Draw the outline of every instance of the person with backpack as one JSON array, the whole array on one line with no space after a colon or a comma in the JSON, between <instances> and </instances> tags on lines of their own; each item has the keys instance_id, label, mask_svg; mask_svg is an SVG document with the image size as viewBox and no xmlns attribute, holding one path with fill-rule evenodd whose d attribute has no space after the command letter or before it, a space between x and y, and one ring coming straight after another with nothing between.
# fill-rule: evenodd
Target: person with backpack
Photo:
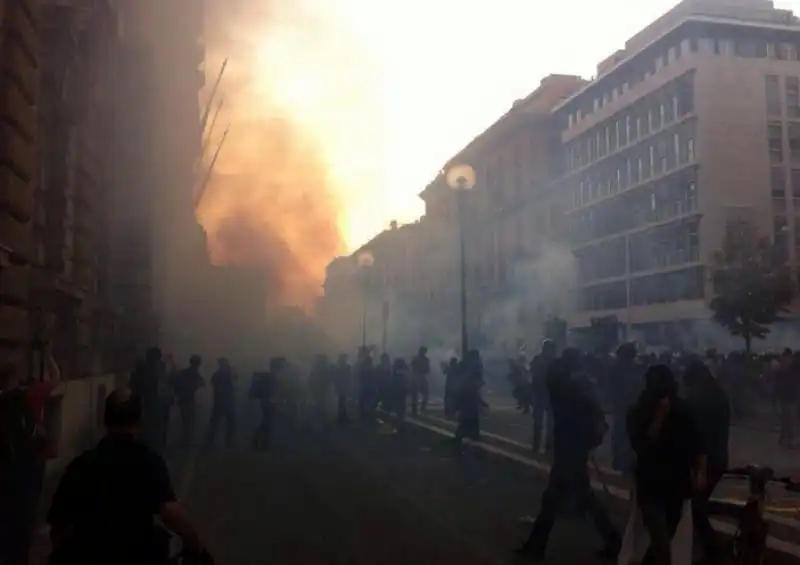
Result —
<instances>
[{"instance_id":1,"label":"person with backpack","mask_svg":"<svg viewBox=\"0 0 800 565\"><path fill-rule=\"evenodd\" d=\"M208 563L212 561L186 511L176 497L165 461L158 453L139 440L143 408L142 399L128 389L117 389L108 396L105 403L104 420L107 433L94 448L83 453L68 465L55 491L47 517L50 528L52 551L49 563L53 565L80 563L84 565L102 565L108 563L119 565L145 565L166 563L169 558L168 535L153 522L157 516L167 528L182 539L186 556L194 556L197 563Z\"/></svg>"},{"instance_id":2,"label":"person with backpack","mask_svg":"<svg viewBox=\"0 0 800 565\"><path fill-rule=\"evenodd\" d=\"M621 536L594 495L591 485L588 467L589 455L592 450L601 444L608 429L604 413L597 400L585 383L585 378L581 375L580 352L574 349L566 349L559 360L551 365L546 381L554 423L553 463L550 471L548 485L542 497L540 509L529 536L517 553L538 561L543 560L548 539L558 514L570 500L575 499L579 505L590 517L606 545L599 554L600 559L615 560L621 546Z\"/></svg>"}]
</instances>

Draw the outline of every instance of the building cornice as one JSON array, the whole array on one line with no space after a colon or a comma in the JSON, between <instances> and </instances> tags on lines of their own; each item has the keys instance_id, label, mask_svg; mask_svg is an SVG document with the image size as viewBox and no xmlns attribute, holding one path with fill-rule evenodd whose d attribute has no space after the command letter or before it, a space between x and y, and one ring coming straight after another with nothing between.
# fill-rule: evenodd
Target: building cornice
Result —
<instances>
[{"instance_id":1,"label":"building cornice","mask_svg":"<svg viewBox=\"0 0 800 565\"><path fill-rule=\"evenodd\" d=\"M594 89L607 78L616 73L636 59L639 55L689 23L699 23L725 25L740 27L800 33L800 24L783 24L776 22L768 22L745 20L712 16L694 15L688 15L634 50L622 58L584 86L554 106L551 112L556 113Z\"/></svg>"}]
</instances>

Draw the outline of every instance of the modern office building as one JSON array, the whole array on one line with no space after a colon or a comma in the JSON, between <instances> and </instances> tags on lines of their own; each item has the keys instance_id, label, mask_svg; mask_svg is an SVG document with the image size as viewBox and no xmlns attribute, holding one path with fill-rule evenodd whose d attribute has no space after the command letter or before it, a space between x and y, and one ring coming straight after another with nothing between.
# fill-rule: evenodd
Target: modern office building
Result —
<instances>
[{"instance_id":1,"label":"modern office building","mask_svg":"<svg viewBox=\"0 0 800 565\"><path fill-rule=\"evenodd\" d=\"M800 196L800 105L798 98L800 25L790 12L775 9L768 0L713 1L686 0L628 41L625 47L598 65L598 77L554 110L563 143L564 174L553 187L565 200L568 235L578 265L578 285L575 308L568 320L572 328L588 327L591 317L615 315L647 343L695 345L710 317L706 305L711 293L707 267L710 257L720 247L728 220L745 214L768 236L772 237L793 268L797 266L794 194Z\"/></svg>"},{"instance_id":2,"label":"modern office building","mask_svg":"<svg viewBox=\"0 0 800 565\"><path fill-rule=\"evenodd\" d=\"M746 218L770 239L795 273L800 269L800 21L789 11L776 9L769 0L685 0L626 42L624 47L598 64L597 76L590 81L554 75L449 161L471 163L477 171L477 186L467 197L467 250L471 333L479 334L516 324L516 336L553 314L566 319L577 335L594 319L614 315L639 340L652 345L719 346L727 334L710 321L709 259L720 248L729 220ZM418 232L424 251L417 274L417 293L431 316L444 316L457 325L458 274L454 198L440 175L420 195L427 207ZM541 279L542 268L571 263L571 280L557 279L559 301L540 289L554 284ZM507 311L518 314L519 320L490 321L510 296ZM555 261L543 260L543 251L555 249Z\"/></svg>"}]
</instances>

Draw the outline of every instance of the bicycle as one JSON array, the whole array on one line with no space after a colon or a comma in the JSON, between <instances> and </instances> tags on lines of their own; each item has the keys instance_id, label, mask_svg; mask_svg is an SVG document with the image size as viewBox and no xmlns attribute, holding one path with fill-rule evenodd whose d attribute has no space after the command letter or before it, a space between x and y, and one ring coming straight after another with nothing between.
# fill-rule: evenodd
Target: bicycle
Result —
<instances>
[{"instance_id":1,"label":"bicycle","mask_svg":"<svg viewBox=\"0 0 800 565\"><path fill-rule=\"evenodd\" d=\"M746 501L731 501L709 500L708 513L712 515L726 515L737 519L736 529L731 542L731 565L763 565L767 551L767 538L770 527L764 517L767 499L767 486L770 482L783 484L788 490L800 491L800 484L787 477L776 477L773 468L750 465L746 467L728 469L722 477L748 479L749 493Z\"/></svg>"}]
</instances>

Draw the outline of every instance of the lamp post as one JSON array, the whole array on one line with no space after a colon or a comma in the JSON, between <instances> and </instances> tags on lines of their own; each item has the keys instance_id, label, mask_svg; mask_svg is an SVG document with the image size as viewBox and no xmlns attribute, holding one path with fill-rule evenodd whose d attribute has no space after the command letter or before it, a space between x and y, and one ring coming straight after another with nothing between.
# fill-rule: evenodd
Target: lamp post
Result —
<instances>
[{"instance_id":1,"label":"lamp post","mask_svg":"<svg viewBox=\"0 0 800 565\"><path fill-rule=\"evenodd\" d=\"M453 165L446 173L446 180L449 187L456 191L459 246L460 258L460 299L461 321L461 349L462 359L466 356L468 349L467 306L466 277L466 266L464 202L466 192L474 188L476 179L474 170L469 164Z\"/></svg>"},{"instance_id":2,"label":"lamp post","mask_svg":"<svg viewBox=\"0 0 800 565\"><path fill-rule=\"evenodd\" d=\"M362 278L362 307L361 334L361 344L362 352L366 350L367 340L367 305L368 299L367 292L368 270L374 263L374 258L371 252L367 251L363 251L358 256L358 265L360 269Z\"/></svg>"}]
</instances>

